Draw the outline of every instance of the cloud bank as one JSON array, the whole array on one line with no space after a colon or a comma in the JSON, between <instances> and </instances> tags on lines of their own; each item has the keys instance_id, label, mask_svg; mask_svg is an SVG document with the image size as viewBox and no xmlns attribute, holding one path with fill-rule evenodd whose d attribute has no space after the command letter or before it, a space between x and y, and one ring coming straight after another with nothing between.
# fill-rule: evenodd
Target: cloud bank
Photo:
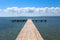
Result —
<instances>
[{"instance_id":1,"label":"cloud bank","mask_svg":"<svg viewBox=\"0 0 60 40\"><path fill-rule=\"evenodd\" d=\"M14 7L9 7L5 9L0 9L0 17L13 17L26 16L60 16L60 7L49 7L51 8L47 7L42 8L30 7L26 7L22 8Z\"/></svg>"}]
</instances>

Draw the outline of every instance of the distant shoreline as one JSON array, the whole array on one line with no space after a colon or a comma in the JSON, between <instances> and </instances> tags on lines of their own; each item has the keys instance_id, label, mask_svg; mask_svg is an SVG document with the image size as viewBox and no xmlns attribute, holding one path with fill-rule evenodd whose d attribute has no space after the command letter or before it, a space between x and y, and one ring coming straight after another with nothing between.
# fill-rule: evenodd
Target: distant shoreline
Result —
<instances>
[{"instance_id":1,"label":"distant shoreline","mask_svg":"<svg viewBox=\"0 0 60 40\"><path fill-rule=\"evenodd\" d=\"M11 18L18 17L60 17L60 16L14 16ZM2 18L3 18L3 17L2 16Z\"/></svg>"}]
</instances>

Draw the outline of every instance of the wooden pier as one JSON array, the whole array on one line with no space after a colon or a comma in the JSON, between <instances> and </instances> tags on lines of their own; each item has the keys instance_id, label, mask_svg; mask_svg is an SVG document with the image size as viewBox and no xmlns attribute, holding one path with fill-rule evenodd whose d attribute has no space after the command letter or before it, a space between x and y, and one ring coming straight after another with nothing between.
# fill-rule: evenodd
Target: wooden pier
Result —
<instances>
[{"instance_id":1,"label":"wooden pier","mask_svg":"<svg viewBox=\"0 0 60 40\"><path fill-rule=\"evenodd\" d=\"M41 35L38 31L31 19L28 19L21 31L18 35L16 39L17 40L43 40L42 36Z\"/></svg>"}]
</instances>

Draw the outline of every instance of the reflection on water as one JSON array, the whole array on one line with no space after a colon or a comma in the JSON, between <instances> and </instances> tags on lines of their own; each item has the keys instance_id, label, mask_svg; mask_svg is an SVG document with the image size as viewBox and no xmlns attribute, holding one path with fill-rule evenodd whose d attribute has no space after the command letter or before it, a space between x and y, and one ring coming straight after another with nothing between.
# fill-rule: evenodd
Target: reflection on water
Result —
<instances>
[{"instance_id":1,"label":"reflection on water","mask_svg":"<svg viewBox=\"0 0 60 40\"><path fill-rule=\"evenodd\" d=\"M36 18L37 20L40 20L40 21L33 21L39 31L44 39L44 40L60 40L60 17L47 17L45 19L47 19L45 20L47 22L42 21L41 19L43 19L43 17L41 18L40 16L39 18ZM0 40L15 40L18 34L20 32L26 21L23 22L20 22L20 21L19 22L12 22L10 21L10 18L8 18L6 19L6 18L3 18L3 19L2 18L0 18ZM17 19L16 17L15 19ZM34 17L33 19L35 19ZM12 18L11 18L12 19ZM19 18L18 18L19 19ZM2 20L1 19L2 19ZM4 20L3 20L4 19ZM8 20L9 19L9 20ZM47 21L46 20L47 20Z\"/></svg>"}]
</instances>

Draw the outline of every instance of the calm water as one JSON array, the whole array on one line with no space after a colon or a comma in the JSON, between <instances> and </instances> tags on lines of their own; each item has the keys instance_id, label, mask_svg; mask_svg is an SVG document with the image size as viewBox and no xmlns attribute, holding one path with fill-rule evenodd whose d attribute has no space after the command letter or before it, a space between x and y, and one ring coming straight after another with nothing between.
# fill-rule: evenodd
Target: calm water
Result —
<instances>
[{"instance_id":1,"label":"calm water","mask_svg":"<svg viewBox=\"0 0 60 40\"><path fill-rule=\"evenodd\" d=\"M28 18L26 17L14 17L16 18L12 17L14 18L10 17L11 18L5 17L6 18L2 17L0 19L0 40L15 40L18 34L22 28L24 26L25 22L11 22L11 20L19 19L22 20L29 19L30 18L34 20L41 20L42 18L42 20L46 19L48 21L46 22L42 22L36 21L38 22L33 21L40 33L44 39L45 40L60 40L60 17L31 17L33 18L29 17Z\"/></svg>"}]
</instances>

